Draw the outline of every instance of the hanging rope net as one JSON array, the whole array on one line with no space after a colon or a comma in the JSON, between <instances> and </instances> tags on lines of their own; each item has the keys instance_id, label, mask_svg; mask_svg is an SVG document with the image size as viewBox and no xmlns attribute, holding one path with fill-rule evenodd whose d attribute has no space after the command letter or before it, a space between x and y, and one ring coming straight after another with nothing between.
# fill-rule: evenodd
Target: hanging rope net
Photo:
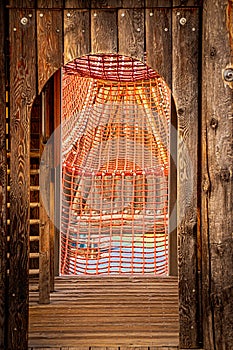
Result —
<instances>
[{"instance_id":1,"label":"hanging rope net","mask_svg":"<svg viewBox=\"0 0 233 350\"><path fill-rule=\"evenodd\" d=\"M62 153L62 204L61 227L61 274L82 274L141 273L166 274L168 270L168 196L170 91L160 76L145 64L127 57L118 55L89 55L73 61L63 68L63 80Z\"/></svg>"}]
</instances>

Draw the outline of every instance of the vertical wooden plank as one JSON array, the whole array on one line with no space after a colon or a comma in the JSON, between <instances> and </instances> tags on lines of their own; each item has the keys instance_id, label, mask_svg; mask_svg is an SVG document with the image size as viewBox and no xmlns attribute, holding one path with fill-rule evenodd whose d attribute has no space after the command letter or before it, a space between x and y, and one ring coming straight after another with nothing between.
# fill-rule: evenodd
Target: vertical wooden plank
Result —
<instances>
[{"instance_id":1,"label":"vertical wooden plank","mask_svg":"<svg viewBox=\"0 0 233 350\"><path fill-rule=\"evenodd\" d=\"M178 252L179 286L180 322L180 348L198 348L199 344L198 333L199 335L198 322L198 281L197 258L197 172L198 136L198 116L199 112L198 101L198 79L199 73L198 69L199 59L198 55L199 49L199 9L179 9L179 13L174 8L172 23L173 21L173 50L172 89L178 114L178 213Z\"/></svg>"},{"instance_id":2,"label":"vertical wooden plank","mask_svg":"<svg viewBox=\"0 0 233 350\"><path fill-rule=\"evenodd\" d=\"M35 8L36 4L35 0L10 0L9 2L9 6L11 7L15 7L20 9L21 8Z\"/></svg>"},{"instance_id":3,"label":"vertical wooden plank","mask_svg":"<svg viewBox=\"0 0 233 350\"><path fill-rule=\"evenodd\" d=\"M116 10L91 10L91 49L92 53L115 53L117 50L117 15Z\"/></svg>"},{"instance_id":4,"label":"vertical wooden plank","mask_svg":"<svg viewBox=\"0 0 233 350\"><path fill-rule=\"evenodd\" d=\"M201 6L203 2L203 0L173 0L173 7L188 7L197 6Z\"/></svg>"},{"instance_id":5,"label":"vertical wooden plank","mask_svg":"<svg viewBox=\"0 0 233 350\"><path fill-rule=\"evenodd\" d=\"M91 0L65 0L65 8L83 9L90 9L91 4Z\"/></svg>"},{"instance_id":6,"label":"vertical wooden plank","mask_svg":"<svg viewBox=\"0 0 233 350\"><path fill-rule=\"evenodd\" d=\"M37 10L37 41L38 63L38 92L40 93L44 85L57 69L61 67L63 59L62 58L62 11L56 10L42 10Z\"/></svg>"},{"instance_id":7,"label":"vertical wooden plank","mask_svg":"<svg viewBox=\"0 0 233 350\"><path fill-rule=\"evenodd\" d=\"M145 52L144 43L144 10L138 9L126 9L118 11L118 31L119 53L121 54L136 58L144 62L144 50Z\"/></svg>"},{"instance_id":8,"label":"vertical wooden plank","mask_svg":"<svg viewBox=\"0 0 233 350\"><path fill-rule=\"evenodd\" d=\"M151 8L160 7L171 7L172 5L172 0L146 0L146 8L150 8L151 6Z\"/></svg>"},{"instance_id":9,"label":"vertical wooden plank","mask_svg":"<svg viewBox=\"0 0 233 350\"><path fill-rule=\"evenodd\" d=\"M64 64L76 58L86 54L90 53L90 20L89 11L81 10L65 10L64 13Z\"/></svg>"},{"instance_id":10,"label":"vertical wooden plank","mask_svg":"<svg viewBox=\"0 0 233 350\"><path fill-rule=\"evenodd\" d=\"M1 2L0 7L0 63L1 61L0 70L0 84L1 88L0 93L0 253L0 322L0 348L3 349L7 347L6 341L7 319L7 230L6 221L7 201L6 197L7 181L7 168L6 145L6 87L5 64L5 55L6 51L5 42L5 18L6 14L3 2Z\"/></svg>"},{"instance_id":11,"label":"vertical wooden plank","mask_svg":"<svg viewBox=\"0 0 233 350\"><path fill-rule=\"evenodd\" d=\"M91 7L92 9L101 8L117 8L122 7L122 0L101 0L103 1L96 0L92 0L91 3Z\"/></svg>"},{"instance_id":12,"label":"vertical wooden plank","mask_svg":"<svg viewBox=\"0 0 233 350\"><path fill-rule=\"evenodd\" d=\"M10 122L11 149L10 166L11 171L10 182L11 187L10 192L10 239L9 250L10 254L9 261L9 282L8 305L9 310L8 319L8 349L14 349L23 350L27 349L28 329L28 284L29 240L30 180L29 170L30 168L30 115L33 101L36 94L36 63L35 10L10 10L10 45L11 49L10 66L10 105L11 109ZM28 19L22 24L20 19L24 18Z\"/></svg>"},{"instance_id":13,"label":"vertical wooden plank","mask_svg":"<svg viewBox=\"0 0 233 350\"><path fill-rule=\"evenodd\" d=\"M37 8L63 8L63 0L37 0Z\"/></svg>"},{"instance_id":14,"label":"vertical wooden plank","mask_svg":"<svg viewBox=\"0 0 233 350\"><path fill-rule=\"evenodd\" d=\"M171 21L171 16L172 10L168 8L156 8L154 9L146 9L146 44L147 64L160 74L165 80L167 84L171 87L172 64L171 47L172 28Z\"/></svg>"},{"instance_id":15,"label":"vertical wooden plank","mask_svg":"<svg viewBox=\"0 0 233 350\"><path fill-rule=\"evenodd\" d=\"M202 230L203 294L204 347L206 349L224 350L232 348L233 340L233 306L232 302L233 268L233 219L232 215L233 203L232 162L233 152L232 144L233 134L232 114L233 108L233 85L228 85L224 78L225 69L232 66L233 55L232 46L232 34L229 20L233 15L233 3L229 0L208 0L204 2L203 19L203 51L202 118L202 137L203 141L202 154ZM232 72L231 70L228 79L232 81Z\"/></svg>"},{"instance_id":16,"label":"vertical wooden plank","mask_svg":"<svg viewBox=\"0 0 233 350\"><path fill-rule=\"evenodd\" d=\"M122 0L122 7L125 8L144 8L144 0Z\"/></svg>"},{"instance_id":17,"label":"vertical wooden plank","mask_svg":"<svg viewBox=\"0 0 233 350\"><path fill-rule=\"evenodd\" d=\"M44 158L40 165L40 187L43 188L43 199L40 192L40 231L39 254L39 304L48 304L50 301L50 222L46 208L49 208L49 203L44 203L44 200L49 200L50 196L50 168L46 165L49 164L50 153L49 146L45 145L42 140L41 145L41 155L43 152L45 146L46 148L43 157Z\"/></svg>"}]
</instances>

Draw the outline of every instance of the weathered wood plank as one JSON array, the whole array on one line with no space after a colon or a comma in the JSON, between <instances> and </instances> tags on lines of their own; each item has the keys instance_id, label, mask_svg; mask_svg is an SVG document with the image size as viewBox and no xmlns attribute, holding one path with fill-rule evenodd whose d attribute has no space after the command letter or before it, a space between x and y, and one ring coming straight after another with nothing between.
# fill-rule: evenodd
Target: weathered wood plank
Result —
<instances>
[{"instance_id":1,"label":"weathered wood plank","mask_svg":"<svg viewBox=\"0 0 233 350\"><path fill-rule=\"evenodd\" d=\"M9 5L10 7L23 8L35 8L36 4L36 1L34 0L11 0L9 1Z\"/></svg>"},{"instance_id":2,"label":"weathered wood plank","mask_svg":"<svg viewBox=\"0 0 233 350\"><path fill-rule=\"evenodd\" d=\"M151 347L157 350L167 346L176 349L178 345L178 297L177 278L135 278L108 277L98 276L91 278L81 276L77 278L56 278L55 283L56 293L51 293L51 305L39 305L35 302L37 293L31 291L30 322L30 346L42 346L47 347L59 346L68 349L96 348L103 349L126 348L139 349ZM169 291L172 285L173 289Z\"/></svg>"},{"instance_id":3,"label":"weathered wood plank","mask_svg":"<svg viewBox=\"0 0 233 350\"><path fill-rule=\"evenodd\" d=\"M232 43L228 17L233 18L233 6L232 1L209 0L204 2L203 19L203 66L202 111L203 120L202 125L202 137L203 141L202 154L202 229L203 271L202 275L203 301L204 349L213 348L217 350L230 349L233 343L233 314L232 293L233 277L232 273L233 267L233 241L232 234L233 228L232 209L233 197L232 174L232 161L233 151L232 147L233 131L232 121L233 95L231 87L223 81L223 72L232 62L233 56L231 47Z\"/></svg>"},{"instance_id":4,"label":"weathered wood plank","mask_svg":"<svg viewBox=\"0 0 233 350\"><path fill-rule=\"evenodd\" d=\"M65 0L65 8L83 9L89 9L91 5L91 0Z\"/></svg>"},{"instance_id":5,"label":"weathered wood plank","mask_svg":"<svg viewBox=\"0 0 233 350\"><path fill-rule=\"evenodd\" d=\"M151 8L160 7L171 7L172 5L172 0L146 0L146 8L150 8L151 6Z\"/></svg>"},{"instance_id":6,"label":"weathered wood plank","mask_svg":"<svg viewBox=\"0 0 233 350\"><path fill-rule=\"evenodd\" d=\"M62 54L62 11L56 10L37 10L37 41L38 63L38 93L40 93L44 85L57 69L61 67L63 61Z\"/></svg>"},{"instance_id":7,"label":"weathered wood plank","mask_svg":"<svg viewBox=\"0 0 233 350\"><path fill-rule=\"evenodd\" d=\"M117 8L122 7L122 0L101 0L103 1L96 0L92 0L91 3L91 8L95 9L96 8Z\"/></svg>"},{"instance_id":8,"label":"weathered wood plank","mask_svg":"<svg viewBox=\"0 0 233 350\"><path fill-rule=\"evenodd\" d=\"M187 7L198 6L202 6L203 0L173 0L173 7Z\"/></svg>"},{"instance_id":9,"label":"weathered wood plank","mask_svg":"<svg viewBox=\"0 0 233 350\"><path fill-rule=\"evenodd\" d=\"M175 9L173 13L173 56L172 89L178 114L178 200L178 253L180 317L180 346L184 348L198 348L199 344L198 333L198 282L197 259L197 165L198 143L198 71L199 58L198 56L199 48L199 12L197 8L195 9L180 9L178 16ZM186 20L181 21L182 18Z\"/></svg>"},{"instance_id":10,"label":"weathered wood plank","mask_svg":"<svg viewBox=\"0 0 233 350\"><path fill-rule=\"evenodd\" d=\"M7 313L7 266L7 227L6 223L7 203L7 168L6 145L6 87L5 64L5 56L6 52L5 41L5 16L4 5L1 1L0 8L0 63L1 61L0 70L0 84L1 88L0 93L0 253L0 322L0 348L6 348Z\"/></svg>"},{"instance_id":11,"label":"weathered wood plank","mask_svg":"<svg viewBox=\"0 0 233 350\"><path fill-rule=\"evenodd\" d=\"M144 50L145 52L144 43L144 10L138 9L126 9L118 11L118 31L119 53L121 54L136 58L144 62Z\"/></svg>"},{"instance_id":12,"label":"weathered wood plank","mask_svg":"<svg viewBox=\"0 0 233 350\"><path fill-rule=\"evenodd\" d=\"M92 53L113 53L117 51L117 14L116 10L91 10L91 49Z\"/></svg>"},{"instance_id":13,"label":"weathered wood plank","mask_svg":"<svg viewBox=\"0 0 233 350\"><path fill-rule=\"evenodd\" d=\"M29 251L29 237L30 177L29 173L30 165L30 115L32 104L36 94L36 63L35 10L10 10L10 44L11 48L10 69L10 97L11 117L10 115L11 130L10 185L10 202L11 206L10 215L9 269L8 326L8 349L27 349L28 329L28 273ZM19 19L25 16L28 20L25 25L21 24Z\"/></svg>"},{"instance_id":14,"label":"weathered wood plank","mask_svg":"<svg viewBox=\"0 0 233 350\"><path fill-rule=\"evenodd\" d=\"M65 10L64 13L64 64L74 59L86 54L90 53L90 20L89 11L75 10Z\"/></svg>"},{"instance_id":15,"label":"weathered wood plank","mask_svg":"<svg viewBox=\"0 0 233 350\"><path fill-rule=\"evenodd\" d=\"M172 67L171 46L172 29L171 24L171 16L172 10L167 8L158 8L154 9L146 9L146 42L147 64L160 74L165 80L167 84L171 87L171 76L172 72L171 65Z\"/></svg>"},{"instance_id":16,"label":"weathered wood plank","mask_svg":"<svg viewBox=\"0 0 233 350\"><path fill-rule=\"evenodd\" d=\"M122 7L125 8L144 8L144 0L122 0Z\"/></svg>"},{"instance_id":17,"label":"weathered wood plank","mask_svg":"<svg viewBox=\"0 0 233 350\"><path fill-rule=\"evenodd\" d=\"M37 8L63 8L63 0L37 0Z\"/></svg>"}]
</instances>

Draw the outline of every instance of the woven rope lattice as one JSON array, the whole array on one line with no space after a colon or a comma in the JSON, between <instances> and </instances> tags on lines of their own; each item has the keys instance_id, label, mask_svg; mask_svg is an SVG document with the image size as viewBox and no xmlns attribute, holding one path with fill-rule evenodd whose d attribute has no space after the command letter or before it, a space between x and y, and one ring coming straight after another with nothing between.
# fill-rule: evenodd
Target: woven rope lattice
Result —
<instances>
[{"instance_id":1,"label":"woven rope lattice","mask_svg":"<svg viewBox=\"0 0 233 350\"><path fill-rule=\"evenodd\" d=\"M91 55L75 60L63 68L62 169L61 256L61 274L144 273L162 274L167 273L168 253L168 195L170 92L163 80L151 69L142 63L127 57L116 55Z\"/></svg>"}]
</instances>

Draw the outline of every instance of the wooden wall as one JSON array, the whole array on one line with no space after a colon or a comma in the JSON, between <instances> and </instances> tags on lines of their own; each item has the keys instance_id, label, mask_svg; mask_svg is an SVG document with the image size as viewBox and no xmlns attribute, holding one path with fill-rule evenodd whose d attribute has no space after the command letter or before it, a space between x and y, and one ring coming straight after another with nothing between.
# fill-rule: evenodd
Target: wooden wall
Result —
<instances>
[{"instance_id":1,"label":"wooden wall","mask_svg":"<svg viewBox=\"0 0 233 350\"><path fill-rule=\"evenodd\" d=\"M6 146L6 91L5 58L6 48L5 43L6 39L5 32L5 13L3 4L1 1L0 8L0 63L1 61L0 70L0 87L1 85L0 94L0 348L4 350L6 342L7 316L7 234L6 223L7 197L6 199L7 191L7 169Z\"/></svg>"},{"instance_id":2,"label":"wooden wall","mask_svg":"<svg viewBox=\"0 0 233 350\"><path fill-rule=\"evenodd\" d=\"M9 308L6 312L0 302L0 324L8 318L8 349L26 349L28 313L28 246L29 224L29 166L30 112L35 95L40 93L45 83L61 65L79 56L90 53L116 52L134 57L143 61L146 53L148 63L163 76L171 88L176 106L178 118L178 207L180 318L180 348L200 348L202 341L202 313L203 317L204 347L208 350L231 349L233 341L230 299L232 295L232 190L232 88L222 80L222 72L232 61L232 0L204 0L204 12L199 0L139 0L76 1L72 0L11 0L9 5L11 58L10 63L11 131L11 155L10 266L8 296ZM4 149L0 148L0 166L5 164ZM6 287L6 281L0 276L1 293ZM1 233L0 243L4 245L4 229ZM0 79L4 86L4 77L2 69ZM4 193L5 180L0 173ZM0 256L0 262L4 268L4 257ZM0 92L2 105L4 92ZM203 32L201 22L203 12ZM201 78L201 58L203 74ZM4 131L0 130L4 139ZM201 83L203 88L200 96Z\"/></svg>"},{"instance_id":3,"label":"wooden wall","mask_svg":"<svg viewBox=\"0 0 233 350\"><path fill-rule=\"evenodd\" d=\"M233 67L233 47L232 43L233 7L233 1L220 1L215 0L205 2L203 13L203 62L202 95L202 203L202 269L203 309L204 343L206 349L229 349L233 348L233 238L233 177L232 173L233 159L233 69L229 71L226 79L223 78L227 68Z\"/></svg>"}]
</instances>

